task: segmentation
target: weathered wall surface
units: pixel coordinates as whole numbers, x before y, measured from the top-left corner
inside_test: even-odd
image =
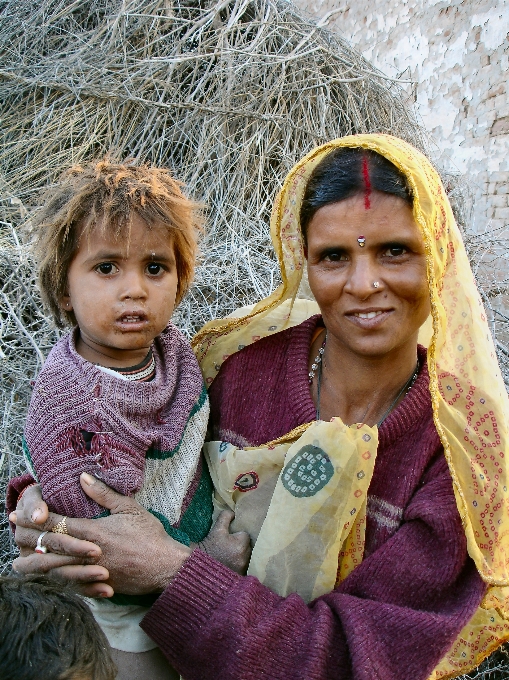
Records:
[[[437,142],[437,159],[446,169],[459,171],[469,176],[474,194],[474,229],[483,231],[489,219],[494,227],[509,224],[509,97],[507,80],[509,61],[509,0],[451,0],[447,2],[432,0],[334,0],[294,0],[300,7],[320,18],[331,10],[338,10],[330,19],[328,27],[341,33],[373,63],[390,76],[414,81],[415,85],[408,85],[423,124]]]

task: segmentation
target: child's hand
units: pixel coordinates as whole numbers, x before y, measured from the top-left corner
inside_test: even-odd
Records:
[[[251,552],[250,539],[248,533],[243,531],[234,533],[229,533],[229,527],[235,516],[233,512],[229,510],[223,510],[218,517],[215,523],[206,538],[198,544],[198,547],[215,559],[239,574],[245,574],[248,566]]]

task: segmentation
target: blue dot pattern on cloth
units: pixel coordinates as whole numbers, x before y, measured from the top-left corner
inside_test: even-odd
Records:
[[[328,456],[321,448],[311,445],[306,445],[291,459],[283,470],[281,479],[284,487],[294,496],[298,498],[309,497],[313,496],[325,486],[330,480],[334,473],[334,468]]]

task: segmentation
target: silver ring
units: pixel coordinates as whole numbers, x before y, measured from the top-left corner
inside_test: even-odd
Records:
[[[49,531],[44,531],[39,535],[36,546],[35,551],[36,552],[40,554],[45,554],[48,552],[47,547],[43,546],[42,544],[42,540],[44,537],[48,532]]]
[[[373,287],[375,288],[379,288],[380,284],[378,281],[374,281],[373,283]]]

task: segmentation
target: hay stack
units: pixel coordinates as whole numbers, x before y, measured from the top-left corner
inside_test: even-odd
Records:
[[[109,149],[169,167],[187,184],[193,196],[209,206],[209,235],[203,245],[205,277],[199,272],[196,287],[178,315],[181,323],[190,333],[206,321],[266,295],[278,281],[267,229],[270,205],[286,173],[299,157],[316,145],[336,136],[363,131],[383,131],[395,133],[423,148],[421,133],[405,107],[401,86],[384,77],[340,39],[298,15],[288,2],[271,0],[173,3],[167,0],[118,0],[44,1],[38,5],[26,0],[6,1],[0,25],[0,105],[1,127],[0,172],[24,205],[34,206],[38,189],[55,178],[65,166],[102,154]]]

